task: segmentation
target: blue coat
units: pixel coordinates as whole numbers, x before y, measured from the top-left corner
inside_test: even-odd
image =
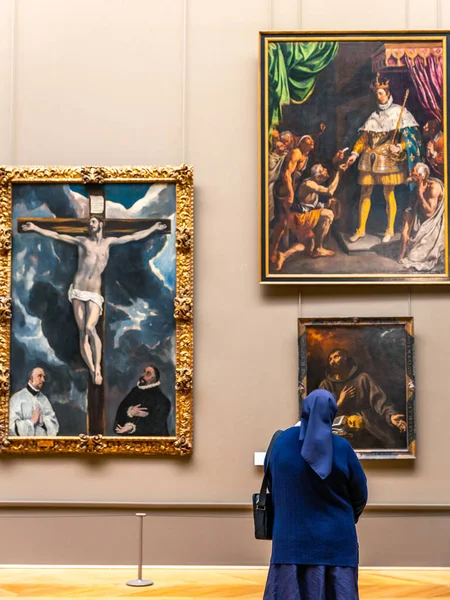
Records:
[[[326,479],[322,480],[300,454],[302,443],[299,439],[299,427],[292,427],[281,434],[274,444],[270,461],[269,489],[271,490],[274,507],[274,523],[271,564],[327,565],[349,567],[356,567],[358,563],[358,545],[355,525],[367,502],[367,486],[365,474],[354,451],[348,442],[343,438],[333,435],[333,458],[332,471]]]

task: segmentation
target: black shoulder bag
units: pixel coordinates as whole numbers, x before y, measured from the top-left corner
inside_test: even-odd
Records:
[[[271,493],[267,491],[267,485],[269,476],[270,462],[270,457],[274,443],[283,430],[279,430],[273,435],[266,454],[266,468],[261,487],[260,492],[253,494],[252,499],[255,537],[256,539],[271,540],[272,538],[274,515]]]

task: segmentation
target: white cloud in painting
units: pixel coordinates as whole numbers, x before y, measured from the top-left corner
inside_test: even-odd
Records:
[[[117,310],[121,311],[128,316],[122,320],[114,322],[109,325],[114,332],[114,348],[118,348],[120,343],[120,339],[126,332],[134,330],[139,332],[141,329],[141,324],[147,317],[157,316],[158,313],[154,310],[151,307],[145,300],[139,298],[130,305],[124,306],[118,305],[108,302],[108,304]]]
[[[143,218],[148,217],[148,213],[153,204],[159,201],[161,193],[168,188],[168,184],[155,184],[150,186],[144,197],[136,201],[131,207],[127,208],[117,202],[106,200],[106,212],[107,218],[120,218],[124,219],[139,218]],[[89,199],[81,194],[72,190],[69,188],[67,192],[71,204],[75,211],[78,218],[88,218],[90,213],[89,210],[90,206]]]
[[[42,324],[40,319],[29,314],[20,300],[16,297],[13,302],[13,309],[16,314],[20,311],[21,317],[23,323],[20,328],[15,328],[15,337],[26,347],[29,354],[37,359],[41,358],[46,360],[49,363],[55,366],[62,366],[64,363],[58,359],[54,351],[49,344],[47,338],[43,335]]]

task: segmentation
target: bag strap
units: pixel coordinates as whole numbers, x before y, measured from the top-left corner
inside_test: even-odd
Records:
[[[265,509],[267,492],[267,486],[268,480],[270,473],[270,459],[273,447],[276,440],[283,432],[283,430],[277,430],[273,435],[270,443],[266,453],[266,468],[262,482],[258,501],[257,508],[263,510]]]

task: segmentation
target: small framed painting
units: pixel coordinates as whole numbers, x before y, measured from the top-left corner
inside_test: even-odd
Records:
[[[352,318],[308,319],[304,318],[298,319],[299,364],[299,389],[300,411],[304,397],[314,389],[324,389],[332,393],[337,400],[338,410],[333,426],[333,432],[347,439],[361,458],[415,458],[416,450],[414,355],[413,317],[403,318]]]

